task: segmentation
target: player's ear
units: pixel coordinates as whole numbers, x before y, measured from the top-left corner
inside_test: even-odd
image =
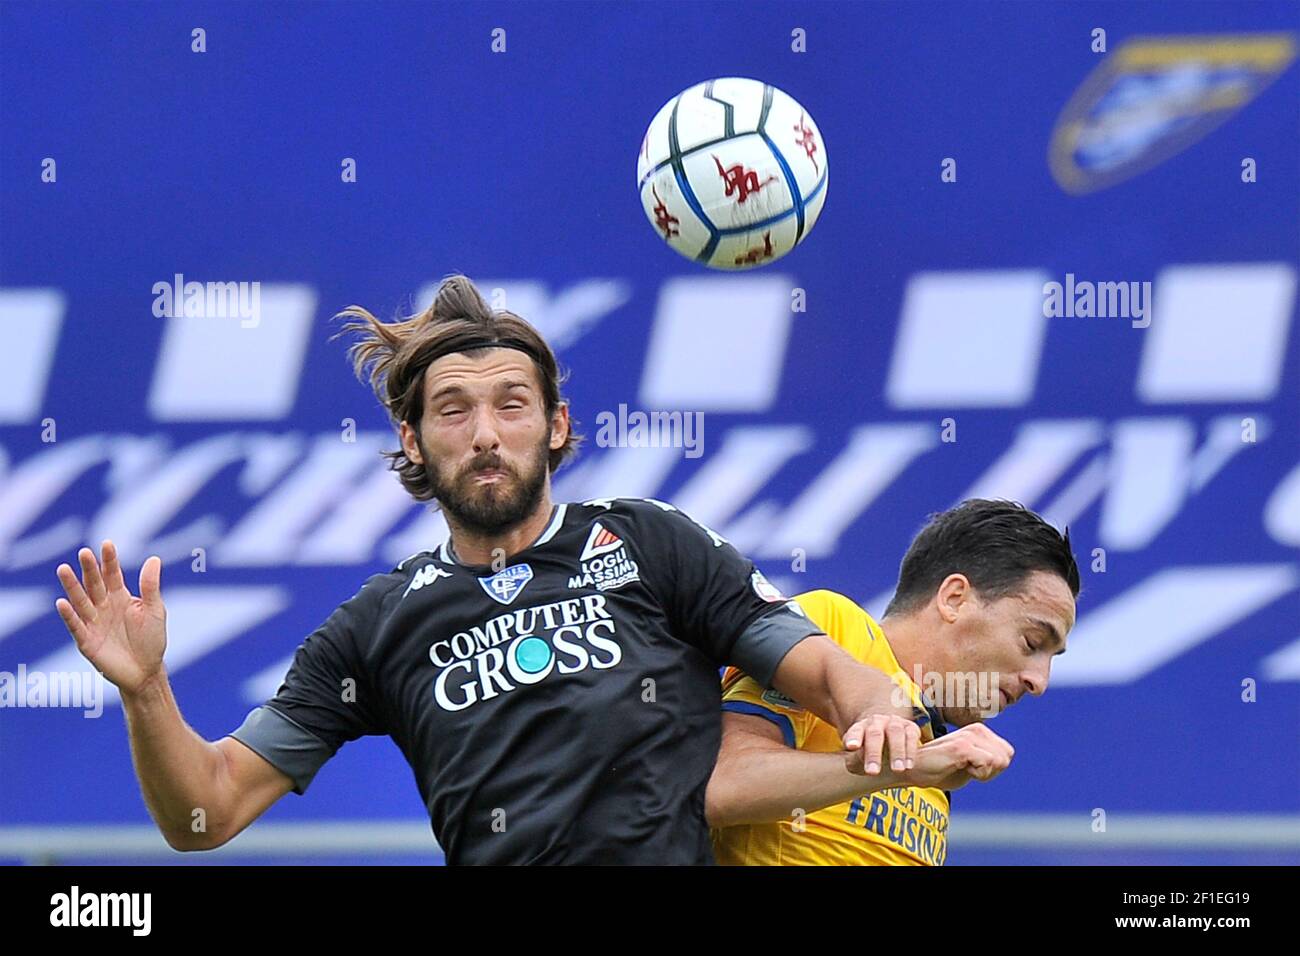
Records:
[[[422,456],[419,449],[415,431],[404,419],[399,425],[399,436],[404,453],[409,460],[417,464],[423,464]]]
[[[954,573],[947,576],[940,585],[936,593],[936,601],[940,615],[946,623],[954,623],[963,607],[973,596],[973,590],[968,578],[964,574]]]
[[[550,450],[557,450],[563,447],[569,437],[570,425],[568,402],[559,402],[552,416],[551,427],[551,435],[549,444]]]

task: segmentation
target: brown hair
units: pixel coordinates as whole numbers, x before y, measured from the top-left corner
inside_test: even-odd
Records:
[[[552,350],[534,327],[513,312],[492,309],[470,279],[455,273],[442,280],[432,305],[422,313],[385,324],[361,306],[352,305],[333,316],[350,318],[337,335],[356,331],[360,338],[349,347],[348,355],[358,379],[368,383],[395,425],[405,420],[419,434],[424,407],[424,370],[438,358],[454,352],[474,353],[496,345],[520,349],[532,359],[542,388],[548,424],[557,408],[568,404],[559,391],[567,375],[560,370]],[[433,497],[424,466],[408,459],[403,449],[381,452],[408,492],[423,502]],[[572,429],[563,447],[550,451],[549,468],[552,473],[575,452],[582,440]]]

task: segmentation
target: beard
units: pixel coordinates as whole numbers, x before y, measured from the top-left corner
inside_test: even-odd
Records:
[[[467,532],[478,535],[495,535],[511,530],[532,515],[541,500],[549,468],[550,429],[519,469],[507,463],[496,453],[488,452],[477,456],[452,475],[445,475],[420,443],[427,478],[435,498],[447,515]],[[483,484],[475,480],[477,473],[487,469],[496,469],[506,473],[508,477],[493,483]]]

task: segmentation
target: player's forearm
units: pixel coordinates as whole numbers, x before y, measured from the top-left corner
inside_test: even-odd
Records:
[[[911,707],[892,680],[881,671],[860,663],[823,636],[808,638],[795,647],[782,662],[773,678],[774,686],[844,734],[852,724],[869,714],[895,714],[911,718]]]
[[[146,806],[168,843],[176,849],[201,849],[214,844],[212,828],[219,824],[222,816],[218,796],[226,760],[217,746],[205,740],[187,725],[181,715],[165,673],[161,674],[139,691],[123,695],[123,704],[134,765]]]
[[[706,817],[711,826],[718,827],[776,822],[842,803],[871,792],[901,785],[887,766],[878,775],[866,777],[848,772],[843,753],[815,753],[786,748],[750,749],[729,753],[725,744],[706,791]]]
[[[862,664],[844,655],[828,661],[826,679],[829,698],[834,709],[834,724],[842,735],[857,721],[870,714],[893,714],[911,719],[913,712],[910,700],[892,679],[882,671]]]

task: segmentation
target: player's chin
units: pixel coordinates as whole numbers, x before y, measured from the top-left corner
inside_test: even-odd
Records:
[[[942,715],[946,724],[962,727],[984,722],[997,714],[996,710],[968,708],[945,708]]]

